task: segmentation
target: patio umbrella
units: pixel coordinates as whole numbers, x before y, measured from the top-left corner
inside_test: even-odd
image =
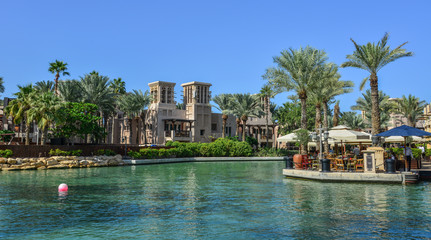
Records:
[[[378,136],[382,137],[399,136],[404,137],[404,143],[406,147],[406,138],[410,136],[417,136],[421,137],[426,136],[431,136],[431,133],[412,127],[405,125],[403,125],[401,126],[375,135]]]
[[[329,131],[329,137],[334,139],[335,142],[341,142],[344,148],[344,153],[345,151],[345,143],[358,143],[361,147],[361,144],[364,144],[371,143],[371,135],[367,133],[358,131],[352,130],[348,127],[343,125],[339,125],[339,126],[334,127],[330,130]]]

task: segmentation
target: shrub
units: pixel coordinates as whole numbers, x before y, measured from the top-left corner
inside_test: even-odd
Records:
[[[243,157],[251,156],[253,151],[252,147],[246,142],[236,142],[230,151],[230,156],[234,157],[238,157],[245,156]]]
[[[422,158],[421,157],[422,151],[421,149],[413,148],[412,149],[413,158],[418,159]]]
[[[114,151],[110,149],[106,149],[105,151],[105,155],[108,156],[114,156],[118,154]]]
[[[298,153],[298,151],[294,150],[281,149],[271,148],[259,148],[255,154],[255,156],[262,157],[272,157],[281,156],[291,156]]]
[[[425,154],[427,156],[431,156],[431,149],[426,149]]]
[[[0,157],[8,158],[12,156],[13,155],[13,151],[9,149],[4,149],[6,150],[0,150]]]
[[[98,156],[101,155],[105,155],[105,150],[103,149],[100,149],[96,150],[97,151],[93,154]]]
[[[168,154],[170,153],[166,150],[168,149],[162,149],[164,148],[158,150],[158,157],[163,158],[165,158],[169,156]]]
[[[128,156],[132,157],[133,159],[137,159],[142,158],[142,154],[141,156],[140,152],[130,150],[128,153]]]
[[[82,154],[82,150],[72,150],[66,153],[68,154],[66,155],[71,156],[81,156]]]
[[[174,141],[167,141],[165,145],[165,146],[170,147],[168,146],[172,146],[173,142]]]
[[[176,157],[178,152],[176,148],[169,148],[171,149],[167,149],[168,155],[170,157]]]
[[[58,149],[53,150],[52,148],[49,152],[49,155],[52,156],[67,156],[68,154],[68,152],[67,151],[63,151],[57,148]]]
[[[209,143],[201,143],[199,148],[199,152],[200,156],[209,157],[210,155],[210,145],[213,143],[207,144]]]
[[[145,148],[144,149],[140,149],[139,152],[143,158],[148,159],[156,158],[160,155],[159,154],[157,149]]]

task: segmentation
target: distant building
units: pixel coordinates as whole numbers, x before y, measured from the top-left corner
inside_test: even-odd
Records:
[[[147,110],[140,116],[130,119],[122,112],[116,112],[115,117],[111,117],[106,120],[107,135],[104,142],[110,144],[158,145],[162,145],[169,141],[194,142],[211,142],[218,138],[222,137],[222,131],[225,131],[225,136],[242,136],[242,124],[238,125],[236,117],[229,114],[225,129],[223,129],[222,114],[212,112],[212,107],[210,103],[211,96],[210,83],[198,82],[190,82],[182,84],[183,90],[183,103],[180,110],[174,99],[174,89],[176,84],[172,82],[157,81],[148,84],[152,98],[152,101]],[[269,120],[268,129],[266,129],[266,118],[249,118],[245,129],[246,135],[257,139],[260,146],[266,146],[266,131],[269,135],[268,142],[268,146],[275,146],[276,142],[276,129],[271,119],[269,115]],[[11,118],[6,118],[0,108],[2,128],[20,132],[20,128],[14,125]],[[32,144],[36,142],[37,125],[33,124],[30,137]],[[83,140],[76,138],[74,143],[82,143]],[[7,106],[10,99],[5,99],[4,106]],[[24,136],[22,132],[18,136]]]

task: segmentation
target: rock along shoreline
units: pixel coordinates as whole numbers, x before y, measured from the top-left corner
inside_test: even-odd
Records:
[[[201,157],[179,158],[146,159],[123,159],[121,155],[117,155],[113,156],[88,156],[84,157],[70,156],[58,156],[35,158],[0,158],[0,169],[3,171],[36,170],[60,169],[77,168],[105,167],[112,166],[137,165],[154,164],[189,162],[209,162],[232,161],[283,161],[284,157]]]

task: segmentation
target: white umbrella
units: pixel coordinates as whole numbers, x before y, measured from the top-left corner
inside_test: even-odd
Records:
[[[371,143],[371,134],[366,133],[353,130],[352,130],[346,126],[342,125],[341,125],[334,127],[328,131],[329,133],[329,137],[334,139],[335,142],[352,143]]]
[[[286,135],[278,138],[277,139],[278,142],[297,142],[297,138],[295,133],[290,133]]]
[[[385,142],[390,143],[403,143],[404,141],[404,137],[400,136],[390,136],[385,138]],[[412,136],[413,142],[423,142],[424,140],[424,138],[416,136]]]

